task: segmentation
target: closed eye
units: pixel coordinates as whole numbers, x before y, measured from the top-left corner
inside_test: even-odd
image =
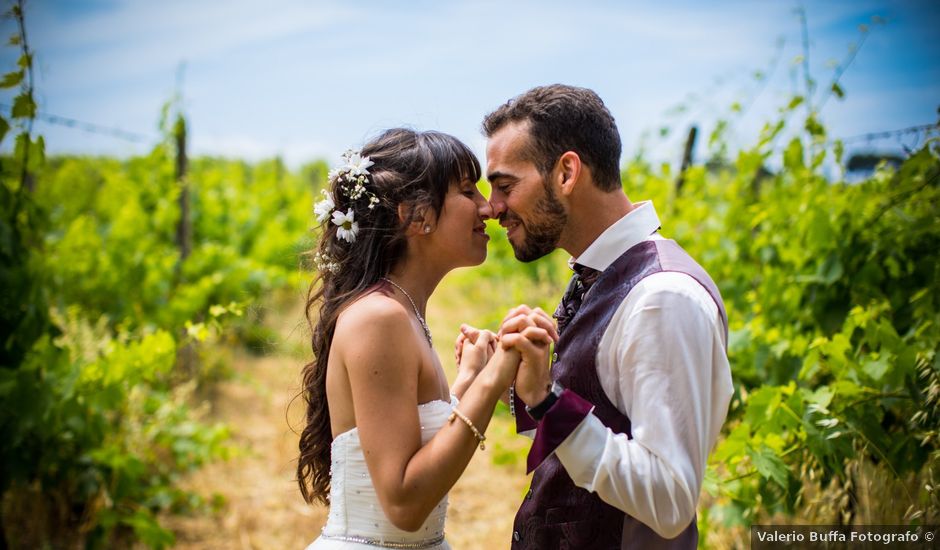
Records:
[[[487,175],[487,179],[490,183],[493,190],[503,194],[508,194],[513,189],[514,184],[518,182],[519,178],[512,174],[500,171],[497,170]]]

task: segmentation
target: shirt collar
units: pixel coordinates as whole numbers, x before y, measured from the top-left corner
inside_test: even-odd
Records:
[[[603,271],[626,251],[643,241],[660,228],[660,221],[651,201],[643,201],[635,204],[635,208],[609,227],[596,238],[578,258],[570,258],[569,267],[576,263],[598,270]]]

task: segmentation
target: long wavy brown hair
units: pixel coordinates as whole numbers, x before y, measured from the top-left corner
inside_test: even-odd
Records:
[[[307,502],[319,501],[325,503],[329,501],[332,433],[326,390],[327,363],[337,319],[341,311],[389,273],[405,252],[406,242],[404,229],[414,221],[434,220],[441,211],[449,186],[468,179],[477,182],[481,174],[479,162],[467,146],[452,136],[438,132],[421,132],[400,128],[386,131],[364,146],[360,153],[373,161],[365,186],[366,194],[356,199],[350,198],[345,188],[350,185],[334,175],[327,184],[337,211],[353,210],[360,229],[355,242],[349,243],[337,237],[337,226],[327,220],[322,225],[322,231],[316,251],[321,265],[330,264],[330,269],[320,269],[307,294],[306,315],[312,330],[313,360],[304,366],[302,394],[307,405],[306,422],[300,437],[297,476],[302,495]],[[378,203],[369,209],[369,193],[378,198]],[[404,205],[404,216],[399,215],[399,205]]]

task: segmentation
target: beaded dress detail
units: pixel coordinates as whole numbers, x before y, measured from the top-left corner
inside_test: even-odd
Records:
[[[447,507],[447,496],[443,498],[416,533],[399,529],[390,522],[382,510],[365,461],[357,429],[354,428],[337,436],[332,443],[330,510],[327,521],[319,538],[308,546],[306,550],[366,550],[378,548],[388,548],[434,550],[450,550],[444,538],[444,526]],[[451,396],[451,402],[437,400],[418,405],[422,445],[426,444],[446,423],[451,411],[457,404],[456,397]]]

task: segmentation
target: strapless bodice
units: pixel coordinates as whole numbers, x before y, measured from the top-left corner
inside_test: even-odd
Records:
[[[332,443],[330,509],[327,522],[320,536],[307,550],[365,549],[378,547],[441,550],[450,549],[444,539],[444,527],[447,505],[447,496],[443,498],[416,532],[409,532],[396,528],[385,515],[381,507],[365,461],[357,429],[354,428],[337,436]],[[446,422],[452,409],[457,403],[456,398],[451,395],[451,402],[437,400],[418,405],[422,445],[426,444]]]

